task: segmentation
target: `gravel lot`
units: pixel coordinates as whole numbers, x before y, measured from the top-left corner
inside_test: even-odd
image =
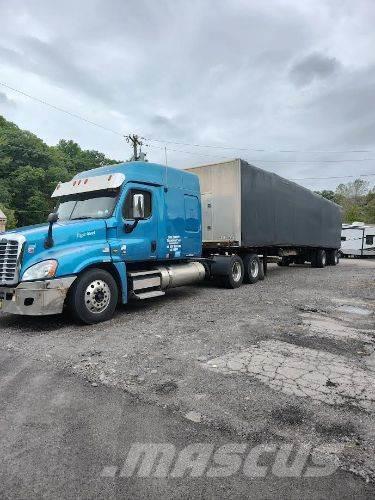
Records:
[[[317,269],[307,266],[281,268],[271,263],[266,281],[232,290],[218,289],[209,284],[172,290],[164,297],[121,307],[112,321],[96,326],[78,326],[68,317],[31,318],[0,315],[0,348],[50,363],[92,383],[115,387],[135,395],[141,400],[179,412],[189,419],[253,442],[308,442],[315,446],[330,443],[332,454],[344,443],[344,450],[340,455],[341,467],[371,481],[375,481],[375,440],[374,431],[375,391],[375,331],[374,327],[375,295],[375,260],[341,260],[340,266]]]

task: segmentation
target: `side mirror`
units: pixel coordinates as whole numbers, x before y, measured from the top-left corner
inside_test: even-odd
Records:
[[[49,214],[47,220],[50,224],[53,224],[57,222],[59,217],[57,212],[53,212]]]
[[[52,227],[53,229],[53,224],[57,222],[59,217],[57,212],[53,212],[48,215],[48,216],[47,220],[49,224],[48,233],[44,243],[44,247],[47,249],[52,248],[54,244],[53,236],[53,232]]]
[[[136,220],[142,219],[144,218],[145,208],[145,204],[144,195],[140,193],[138,194],[134,194],[133,199],[132,211],[133,219]]]

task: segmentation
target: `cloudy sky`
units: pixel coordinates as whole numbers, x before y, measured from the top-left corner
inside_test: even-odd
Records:
[[[0,0],[0,81],[121,133],[137,132],[150,139],[159,139],[163,142],[146,141],[149,160],[164,162],[164,140],[186,145],[167,143],[169,163],[181,167],[239,157],[289,178],[323,177],[368,174],[375,173],[375,161],[360,161],[375,157],[375,1],[371,0],[158,0],[65,0],[61,2],[42,0]],[[97,149],[114,158],[125,159],[131,151],[120,135],[98,128],[47,107],[0,86],[0,114],[42,137],[48,144],[55,144],[60,138],[75,139],[83,148]],[[305,180],[299,183],[314,189],[332,188],[349,179]],[[189,144],[234,146],[234,149],[194,147]],[[374,184],[375,176],[367,178]]]

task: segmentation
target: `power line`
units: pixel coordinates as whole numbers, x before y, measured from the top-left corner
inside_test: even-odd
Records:
[[[148,141],[169,144],[194,147],[209,148],[229,150],[244,151],[259,152],[292,153],[308,153],[333,154],[356,153],[366,153],[373,152],[373,150],[359,150],[361,149],[353,150],[332,151],[318,150],[268,150],[266,149],[231,146],[210,145],[206,144],[186,143],[162,139],[146,138]]]
[[[328,154],[364,153],[374,152],[374,150],[363,150],[359,149],[335,151],[301,150],[294,149],[274,150],[269,150],[261,148],[254,148],[234,146],[190,143],[174,141],[164,139],[146,138],[148,141],[161,143],[193,147],[207,148],[227,150],[238,151],[245,151],[269,153],[271,152],[278,153],[283,153]],[[34,96],[0,81],[0,85],[6,88],[35,101],[87,123],[122,137],[124,137],[124,134],[116,130],[95,122],[75,113],[55,105],[49,102]],[[173,151],[189,154],[189,152],[175,150]],[[272,162],[278,160],[257,160]],[[362,159],[359,161],[370,161],[370,159]],[[334,160],[338,162],[340,160]]]
[[[92,121],[82,116],[50,103],[46,101],[10,86],[0,81],[0,85],[17,93],[47,106],[53,109],[64,113],[75,118],[107,131],[123,137],[125,135],[120,132],[102,125],[98,123]]]
[[[49,102],[29,94],[0,81],[0,85],[6,88],[26,97],[84,122],[120,136],[125,137],[121,132],[110,128],[88,119],[82,116],[55,105]],[[265,152],[271,152],[264,149],[246,148],[230,146],[206,145],[180,142],[161,139],[148,138],[149,141],[167,144],[171,144],[195,147],[242,151]],[[371,158],[324,160],[269,160],[260,158],[248,160],[252,162],[269,163],[331,163],[358,162],[375,161],[375,159]],[[372,152],[372,150],[357,150],[335,151],[318,151],[296,150],[281,150],[272,152],[285,153],[333,153],[337,154],[348,153],[357,153]],[[354,175],[342,176],[300,178],[290,179],[291,180],[309,180],[332,179],[363,177],[373,176],[374,174],[362,174],[355,176]],[[197,156],[208,157],[212,158],[212,155],[208,155],[203,153],[198,153],[176,149],[168,149],[168,151]],[[160,147],[151,145],[150,147],[166,151],[166,147]],[[37,152],[40,154],[47,154],[43,152]],[[219,156],[224,159],[230,159],[225,157]]]
[[[331,179],[336,179],[353,178],[366,177],[375,176],[375,173],[370,173],[372,174],[362,174],[354,175],[338,176],[318,177],[312,177],[298,178],[288,179],[291,180],[295,181],[300,180],[312,180]]]
[[[277,163],[281,164],[290,163],[298,163],[296,164],[305,163],[330,163],[361,162],[374,161],[375,163],[375,158],[344,159],[328,160],[322,159],[324,160],[313,159],[315,160],[277,160],[271,159],[271,160],[259,158],[254,158],[252,159],[246,159],[246,161],[264,163]],[[172,149],[168,148],[168,151],[172,152],[176,152],[189,155],[206,157],[213,158],[213,156],[207,154],[190,151],[176,149]],[[157,146],[149,145],[149,147],[157,149],[164,150],[164,148]],[[224,159],[234,159],[232,158],[217,155]]]

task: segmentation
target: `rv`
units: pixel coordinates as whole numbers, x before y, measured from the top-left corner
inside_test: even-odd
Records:
[[[341,243],[341,247],[340,252],[343,257],[368,257],[375,256],[375,226],[371,225],[366,225],[362,222],[354,222],[351,224],[342,224]]]

